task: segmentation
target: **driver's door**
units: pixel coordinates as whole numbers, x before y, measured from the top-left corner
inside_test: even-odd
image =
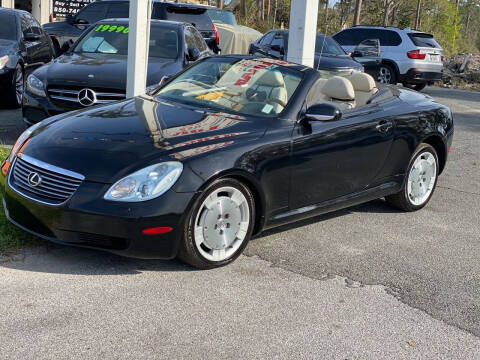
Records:
[[[292,171],[290,197],[290,209],[296,209],[311,205],[318,204],[344,196],[360,192],[370,186],[376,180],[388,157],[393,138],[393,120],[387,117],[382,117],[384,105],[376,103],[343,112],[341,120],[329,121],[309,121],[302,124],[297,124],[292,134]]]

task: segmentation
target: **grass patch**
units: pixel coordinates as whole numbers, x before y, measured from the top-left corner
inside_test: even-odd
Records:
[[[26,246],[30,246],[37,245],[41,243],[40,239],[16,227],[9,222],[6,218],[4,213],[3,206],[0,206],[0,255],[8,255],[16,253],[21,248]],[[0,145],[0,164],[7,157],[11,150]]]

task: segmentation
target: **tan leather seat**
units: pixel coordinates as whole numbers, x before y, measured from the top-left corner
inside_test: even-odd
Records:
[[[274,71],[268,71],[255,81],[255,82],[249,90],[244,94],[252,101],[260,101],[272,105],[275,113],[280,113],[286,105],[288,97],[283,76],[280,72]]]
[[[351,82],[347,79],[343,77],[337,76],[333,76],[326,82],[322,89],[322,94],[326,96],[326,101],[333,104],[342,110],[346,110],[351,109],[355,107],[355,92]]]
[[[352,84],[355,92],[355,99],[357,107],[365,105],[372,96],[378,92],[375,82],[372,76],[368,74],[360,72],[353,72],[350,76],[346,77]]]

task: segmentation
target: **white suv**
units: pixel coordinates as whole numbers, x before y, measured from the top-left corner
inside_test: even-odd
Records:
[[[380,41],[381,53],[381,63],[378,78],[379,82],[395,84],[399,82],[408,87],[417,90],[422,90],[425,86],[441,80],[443,71],[443,51],[439,44],[434,40],[433,35],[408,28],[402,29],[391,27],[367,26],[357,26],[342,30],[332,37],[343,47],[345,51],[350,52],[361,42],[368,39],[377,39]]]

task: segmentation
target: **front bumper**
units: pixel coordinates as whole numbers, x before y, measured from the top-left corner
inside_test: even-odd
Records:
[[[428,72],[413,68],[408,70],[406,74],[400,75],[399,82],[405,83],[416,84],[427,83],[431,84],[442,79],[443,72]]]
[[[170,259],[176,256],[180,240],[183,236],[185,215],[196,193],[180,193],[170,190],[157,199],[138,203],[122,203],[103,200],[103,195],[111,185],[84,181],[70,199],[65,204],[58,206],[46,205],[26,197],[10,187],[6,177],[0,174],[0,185],[3,195],[3,204],[7,218],[15,225],[37,236],[50,241],[62,244],[105,250],[112,253],[130,257],[146,259]],[[144,235],[141,230],[162,226],[167,226],[174,229],[170,232],[159,235]]]
[[[24,122],[28,125],[32,125],[41,121],[49,117],[71,111],[78,110],[80,107],[67,107],[65,106],[63,107],[53,104],[48,97],[42,97],[32,94],[25,90],[22,103],[22,114]]]

